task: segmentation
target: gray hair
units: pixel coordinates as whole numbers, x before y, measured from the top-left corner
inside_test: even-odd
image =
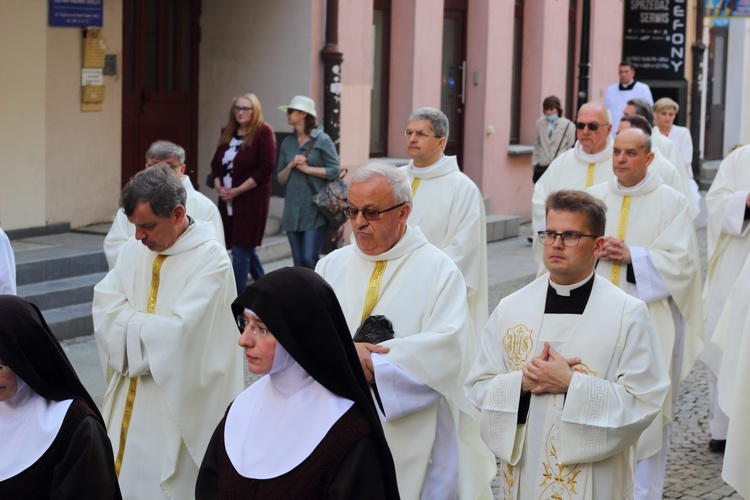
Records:
[[[398,168],[387,164],[371,162],[359,168],[352,176],[350,180],[350,184],[368,181],[377,175],[384,176],[392,190],[395,204],[406,203],[412,204],[413,198],[411,187],[405,174]]]
[[[430,121],[430,127],[438,138],[448,138],[450,130],[449,122],[447,116],[441,111],[437,109],[429,107],[424,107],[416,110],[409,116],[408,121],[421,120],[425,120]]]
[[[185,150],[180,146],[169,141],[161,140],[157,140],[151,144],[145,155],[146,160],[152,159],[161,161],[165,161],[173,157],[177,158],[181,164],[185,164]]]
[[[636,111],[636,115],[644,117],[653,127],[654,117],[652,107],[650,103],[646,100],[641,98],[634,98],[627,101],[626,105],[633,105]]]
[[[186,200],[186,191],[180,179],[172,173],[170,165],[163,163],[159,163],[150,168],[144,169],[131,178],[121,193],[119,204],[126,216],[130,217],[134,212],[138,203],[143,202],[149,202],[152,212],[158,217],[169,217],[177,205],[185,206]]]

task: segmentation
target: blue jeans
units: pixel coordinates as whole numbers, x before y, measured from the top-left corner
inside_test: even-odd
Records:
[[[248,272],[252,277],[255,282],[266,274],[265,273],[255,248],[232,246],[232,263],[238,296],[243,291],[247,285],[248,277]]]
[[[303,231],[288,231],[287,235],[292,251],[293,262],[295,266],[302,266],[314,269],[320,257],[324,237],[327,229],[327,224],[319,228]]]

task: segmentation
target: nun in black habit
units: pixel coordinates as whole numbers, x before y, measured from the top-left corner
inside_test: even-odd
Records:
[[[230,498],[399,499],[393,461],[342,311],[333,290],[320,276],[307,268],[293,267],[272,272],[249,286],[231,306],[241,332],[240,342],[251,372],[265,375],[236,398],[215,431],[200,469],[196,487],[196,499]]]
[[[80,381],[64,352],[36,306],[12,295],[0,295],[0,498],[120,499],[121,495],[114,470],[113,451],[101,416],[94,402]]]

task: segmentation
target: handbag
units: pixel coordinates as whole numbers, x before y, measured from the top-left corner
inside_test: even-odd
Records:
[[[328,181],[317,193],[309,176],[305,174],[305,178],[312,195],[312,199],[313,203],[327,222],[330,228],[337,228],[342,226],[346,220],[344,212],[348,205],[348,184],[342,179],[347,175],[348,169],[341,169],[339,177],[336,180]],[[317,140],[317,136],[311,143],[304,155],[307,158]]]

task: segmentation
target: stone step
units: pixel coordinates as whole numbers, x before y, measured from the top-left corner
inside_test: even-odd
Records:
[[[487,241],[488,243],[516,237],[519,235],[519,230],[520,220],[518,216],[502,215],[486,215],[487,237]]]
[[[91,302],[93,298],[93,287],[104,278],[107,272],[99,272],[56,280],[46,281],[18,286],[18,295],[38,306],[42,311],[87,302]]]
[[[86,302],[84,303],[69,305],[63,307],[43,310],[43,315],[55,337],[59,340],[64,340],[93,334],[93,323],[91,313],[92,302]]]

